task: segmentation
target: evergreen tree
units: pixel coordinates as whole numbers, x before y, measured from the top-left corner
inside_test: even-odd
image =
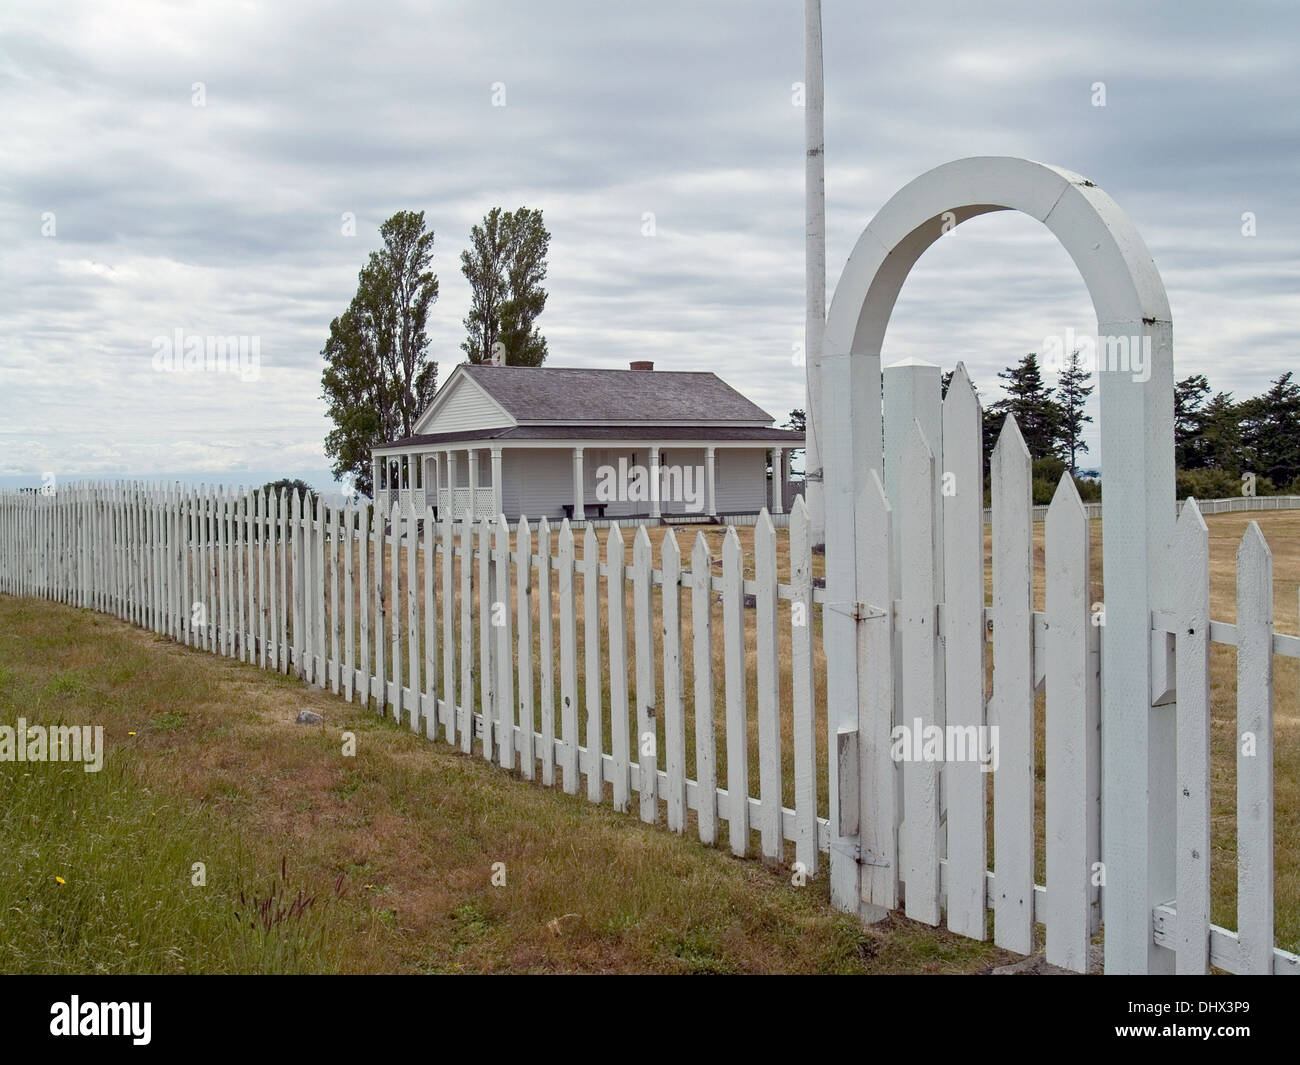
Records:
[[[1200,468],[1209,468],[1227,471],[1235,476],[1243,472],[1242,411],[1241,406],[1233,402],[1231,393],[1221,392],[1216,394],[1204,408],[1200,438]]]
[[[1005,382],[1006,398],[992,405],[986,418],[986,428],[991,430],[994,442],[1006,414],[1014,414],[1024,441],[1033,459],[1059,457],[1062,419],[1061,405],[1053,398],[1054,390],[1044,384],[1036,353],[1029,353],[1015,366],[998,373],[998,377]],[[992,446],[988,445],[987,452],[991,454]]]
[[[1205,464],[1203,435],[1205,414],[1202,408],[1206,397],[1211,390],[1206,376],[1196,374],[1179,381],[1175,384],[1174,405],[1175,461],[1177,469],[1202,468]]]
[[[1077,348],[1067,358],[1058,378],[1060,442],[1061,454],[1068,457],[1068,464],[1072,477],[1077,471],[1077,454],[1091,450],[1082,439],[1083,425],[1094,420],[1084,413],[1086,401],[1093,391],[1094,386],[1086,384],[1091,373],[1081,364]]]
[[[1285,372],[1274,380],[1263,395],[1250,399],[1241,405],[1241,432],[1248,469],[1272,481],[1274,485],[1287,485],[1300,475],[1300,384],[1292,382],[1293,372]]]

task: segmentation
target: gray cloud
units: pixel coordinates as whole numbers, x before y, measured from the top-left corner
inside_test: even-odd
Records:
[[[802,77],[800,2],[626,5],[579,3],[222,5],[19,3],[0,16],[0,238],[1,479],[30,481],[46,469],[75,475],[190,475],[235,482],[281,473],[325,481],[318,355],[332,317],[344,310],[381,221],[398,208],[423,209],[437,233],[436,266],[443,286],[431,333],[444,376],[457,361],[468,294],[458,263],[470,227],[491,205],[541,207],[553,233],[548,308],[541,321],[556,364],[617,366],[643,356],[666,368],[712,368],[778,416],[803,403],[801,369],[790,360],[803,318],[802,112],[791,104],[791,84]],[[1174,311],[1176,373],[1206,372],[1215,388],[1251,395],[1294,364],[1300,309],[1297,22],[1293,4],[1103,3],[1057,10],[1038,3],[918,3],[890,10],[825,0],[829,288],[864,224],[895,190],[925,169],[965,154],[1021,154],[1081,171],[1101,185],[1134,217],[1162,271]],[[1063,250],[1033,221],[1000,213],[964,225],[927,252],[901,294],[885,355],[967,363],[987,402],[998,396],[996,372],[1053,333],[1093,326],[1087,293]],[[154,372],[152,338],[175,331],[260,338],[261,379]],[[1254,212],[1259,235],[1241,236],[1241,215]],[[505,83],[507,107],[491,106],[492,83]],[[1092,107],[1092,83],[1105,82],[1107,106]],[[642,212],[655,213],[656,236],[641,236]],[[356,215],[357,236],[340,234],[343,212]],[[58,235],[41,236],[44,213],[53,211]],[[204,83],[206,106],[191,106],[193,83]]]

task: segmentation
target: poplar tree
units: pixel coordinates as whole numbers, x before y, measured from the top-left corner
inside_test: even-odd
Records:
[[[322,373],[322,394],[334,427],[325,438],[325,454],[334,460],[331,473],[338,479],[350,478],[356,490],[372,497],[371,448],[412,434],[417,419],[432,399],[436,386],[437,363],[429,356],[428,314],[438,295],[438,281],[431,269],[435,233],[425,229],[424,212],[398,211],[381,226],[382,248],[373,252],[358,276],[358,287],[347,310],[330,323],[330,335],[321,352],[326,364]]]

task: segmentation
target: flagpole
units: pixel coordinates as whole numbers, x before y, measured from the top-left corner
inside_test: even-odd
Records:
[[[818,548],[825,543],[825,515],[822,477],[821,416],[821,356],[825,324],[826,284],[824,158],[824,99],[822,57],[822,33],[820,0],[805,0],[805,131],[806,153],[805,184],[805,239],[806,299],[805,345],[806,393],[805,494],[811,517],[813,542]]]

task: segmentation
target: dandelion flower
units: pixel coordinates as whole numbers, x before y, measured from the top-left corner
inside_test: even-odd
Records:
[[[66,884],[66,880],[60,876],[56,876],[55,879],[57,884],[62,885]]]
[[[136,731],[129,731],[127,735],[132,736],[138,735]]]

